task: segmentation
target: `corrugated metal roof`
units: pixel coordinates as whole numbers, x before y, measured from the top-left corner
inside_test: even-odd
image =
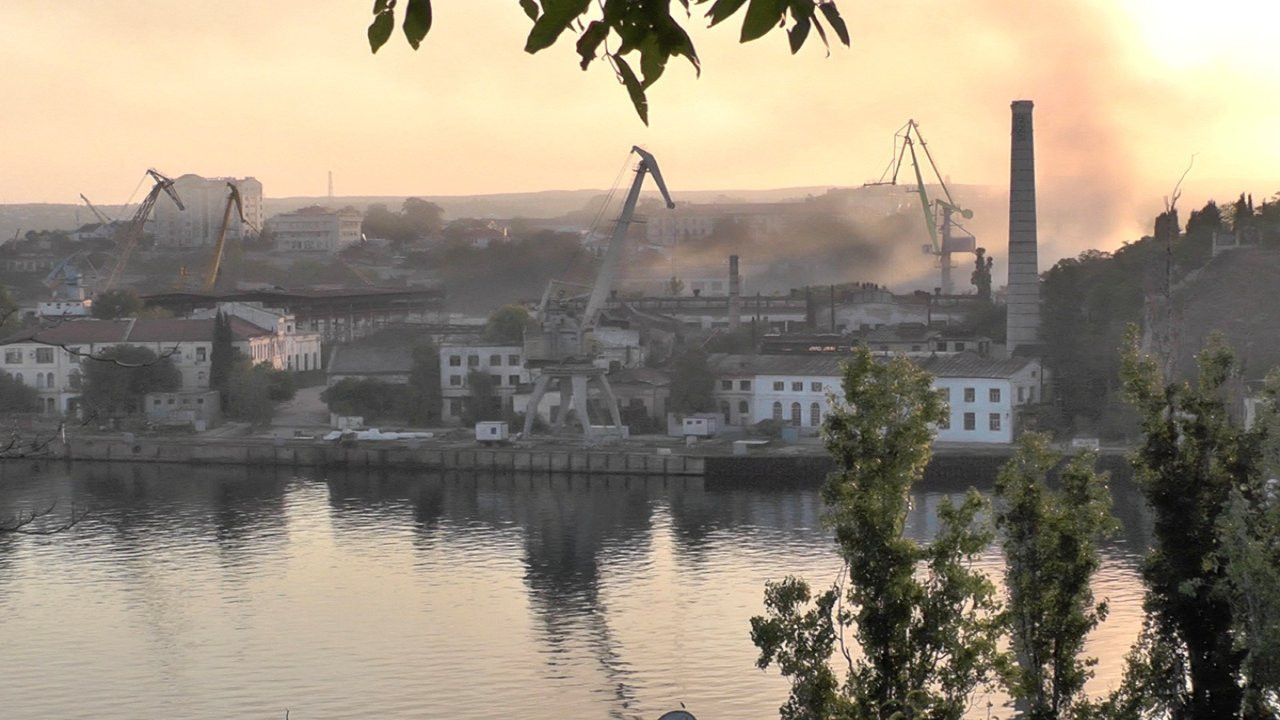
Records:
[[[212,341],[214,319],[141,318],[135,319],[102,320],[90,319],[64,321],[47,328],[32,328],[5,339],[0,344],[31,342],[56,345],[165,342],[191,342]],[[233,340],[243,340],[274,333],[235,316],[230,318]]]
[[[973,353],[964,352],[947,356],[934,356],[918,359],[917,364],[923,369],[938,377],[1009,378],[1023,369],[1030,363],[1035,362],[1034,358],[1017,357],[1006,359],[983,358]]]

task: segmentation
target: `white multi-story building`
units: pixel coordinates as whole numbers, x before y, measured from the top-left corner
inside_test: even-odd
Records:
[[[464,399],[469,395],[467,376],[474,371],[491,375],[496,391],[508,405],[519,389],[530,382],[530,373],[524,366],[523,345],[474,345],[444,344],[439,347],[442,400],[441,417],[448,422],[461,420]]]
[[[164,194],[157,200],[149,229],[154,236],[157,247],[178,248],[212,246],[216,244],[229,196],[228,182],[236,185],[240,195],[244,217],[247,222],[242,223],[233,208],[228,225],[227,240],[243,240],[256,234],[263,225],[264,219],[262,184],[254,178],[205,178],[191,173],[175,178],[173,188],[186,209],[182,211]]]
[[[61,414],[73,411],[80,395],[85,363],[108,348],[120,345],[145,347],[157,355],[169,358],[181,374],[183,392],[208,389],[214,325],[214,319],[134,319],[113,320],[71,320],[49,327],[25,331],[0,341],[0,370],[37,389],[45,414]],[[303,369],[299,363],[318,368],[319,344],[317,339],[314,354],[305,361],[283,357],[281,353],[288,345],[274,331],[233,316],[231,322],[233,348],[257,362],[266,362],[278,369]]]
[[[293,212],[274,215],[266,225],[272,231],[277,249],[299,251],[338,252],[360,241],[363,217],[359,211],[350,207],[334,210],[318,206],[312,206]]]
[[[832,396],[841,394],[842,358],[829,356],[747,355],[713,354],[709,360],[715,380],[714,393],[721,413],[729,424],[746,426],[768,419],[816,433],[829,411]],[[935,376],[934,385],[949,403],[948,419],[935,428],[937,442],[1008,444],[1014,440],[1017,406],[1040,402],[1044,379],[1039,361],[1028,358],[994,360],[967,353],[913,359],[921,368]]]

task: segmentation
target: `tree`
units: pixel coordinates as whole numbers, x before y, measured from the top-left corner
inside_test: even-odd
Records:
[[[253,426],[263,426],[269,424],[274,414],[273,389],[277,395],[281,394],[276,377],[287,373],[276,370],[266,363],[254,364],[246,357],[236,352],[226,383],[226,413],[228,417],[237,420],[248,422]],[[291,379],[288,387],[292,389]]]
[[[332,413],[363,417],[366,422],[386,418],[403,416],[405,391],[403,386],[388,383],[374,379],[345,378],[321,392],[321,400],[325,402]]]
[[[714,377],[709,365],[706,353],[695,347],[680,352],[674,359],[671,366],[671,379],[669,409],[678,414],[686,414],[713,411],[716,405],[713,395]]]
[[[1050,449],[1048,435],[1029,433],[1023,436],[1015,456],[1000,470],[995,489],[1001,504],[996,514],[997,527],[1002,530],[1006,562],[1005,583],[1009,597],[1007,613],[1012,634],[1012,646],[1020,662],[1013,682],[1014,695],[1028,704],[1024,716],[1032,720],[1055,720],[1066,716],[1083,699],[1082,690],[1096,660],[1079,658],[1088,633],[1106,616],[1106,602],[1094,603],[1090,582],[1100,566],[1099,542],[1117,526],[1110,514],[1110,497],[1105,478],[1094,471],[1094,454],[1076,455],[1059,475],[1058,490],[1049,489],[1048,474],[1060,460]]]
[[[405,225],[415,239],[435,234],[442,229],[444,211],[438,204],[415,197],[410,197],[403,201],[401,215]]]
[[[1177,672],[1173,686],[1150,700],[1174,717],[1198,720],[1238,717],[1248,680],[1242,677],[1246,653],[1234,643],[1240,632],[1238,610],[1231,601],[1231,569],[1220,553],[1220,529],[1234,487],[1259,487],[1260,452],[1257,434],[1232,427],[1223,394],[1235,362],[1220,338],[1213,338],[1198,357],[1199,381],[1165,384],[1157,359],[1140,353],[1136,326],[1130,328],[1122,363],[1126,395],[1140,413],[1143,441],[1133,460],[1136,478],[1153,512],[1153,545],[1142,573],[1148,590],[1144,603],[1150,623],[1150,651],[1134,660],[1159,658],[1165,672]]]
[[[623,0],[518,0],[521,7],[533,23],[525,44],[525,51],[533,54],[554,44],[567,29],[577,34],[576,50],[585,71],[601,51],[628,94],[639,117],[648,125],[648,109],[645,91],[661,77],[671,57],[682,56],[700,73],[700,60],[689,36],[671,12],[670,1],[642,2]],[[844,45],[850,45],[848,30],[833,0],[719,0],[678,0],[686,14],[692,5],[712,4],[706,16],[713,26],[732,16],[747,5],[740,33],[741,43],[758,39],[776,27],[786,27],[790,49],[794,55],[803,45],[811,29],[816,31],[825,47],[828,42],[824,22]],[[417,49],[433,25],[432,0],[405,0],[402,30],[411,47]],[[367,32],[371,50],[376,53],[389,39],[395,27],[397,0],[374,0],[372,20]],[[640,76],[635,73],[626,57],[639,56]]]
[[[503,415],[501,399],[497,393],[497,383],[493,377],[487,373],[477,370],[471,370],[466,377],[466,385],[469,393],[464,399],[462,417],[463,425],[473,425],[478,422],[484,421],[501,420]],[[583,418],[583,423],[588,424],[587,419]]]
[[[481,338],[486,342],[498,344],[519,344],[523,342],[524,330],[530,319],[528,311],[523,305],[506,305],[494,311],[487,319]]]
[[[222,399],[225,405],[228,399],[227,394],[233,365],[235,361],[236,351],[233,346],[233,339],[229,317],[220,311],[215,315],[210,357],[209,380],[209,386],[211,390],[215,390],[222,394]]]
[[[0,408],[4,408],[5,412],[38,412],[40,408],[40,398],[37,390],[19,381],[7,372],[0,371]]]
[[[839,553],[845,562],[844,581],[815,597],[805,581],[794,578],[768,584],[765,595],[767,615],[752,618],[752,639],[761,652],[757,663],[762,669],[775,662],[792,683],[791,696],[781,710],[783,718],[903,718],[961,718],[974,688],[992,682],[1009,661],[996,647],[1001,623],[993,584],[972,565],[992,539],[991,531],[976,522],[986,503],[972,490],[959,507],[944,501],[939,509],[940,529],[931,543],[924,547],[904,536],[911,485],[921,477],[930,455],[931,426],[945,418],[945,406],[927,374],[901,357],[879,364],[864,347],[845,365],[842,399],[829,413],[824,429],[825,444],[839,468],[829,476],[822,492]],[[844,631],[851,630],[862,654],[856,659],[845,646]],[[838,679],[830,661],[838,647],[843,658],[844,680]]]
[[[99,319],[113,319],[136,316],[143,309],[144,305],[141,299],[135,291],[128,289],[120,289],[103,292],[97,295],[92,305],[92,317]]]
[[[409,422],[417,424],[429,424],[439,421],[442,401],[439,351],[434,342],[428,340],[412,349],[411,354],[412,362],[408,382],[407,401]]]
[[[159,356],[148,348],[129,345],[116,345],[108,348],[86,360],[84,367],[84,382],[83,398],[85,405],[105,415],[112,416],[131,414],[140,411],[143,395],[152,392],[171,392],[180,388],[182,380],[181,374],[168,356]]]

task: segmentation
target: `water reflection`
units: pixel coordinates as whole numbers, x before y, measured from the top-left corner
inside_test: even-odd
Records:
[[[816,486],[786,488],[748,483],[709,486],[700,479],[600,478],[342,471],[301,479],[276,469],[127,465],[0,464],[0,509],[50,499],[94,510],[82,525],[56,538],[0,538],[0,628],[20,646],[0,659],[0,694],[38,697],[15,717],[118,718],[171,714],[214,717],[271,716],[287,704],[316,717],[342,715],[489,717],[500,707],[526,717],[654,717],[681,702],[706,717],[769,717],[785,696],[785,682],[756,670],[745,619],[758,612],[763,582],[792,572],[822,582],[838,571]],[[1128,646],[1139,613],[1133,567],[1150,531],[1137,491],[1124,480],[1112,484],[1124,533],[1108,548],[1101,587],[1112,600],[1112,619],[1098,637],[1109,655]],[[936,507],[971,484],[990,489],[989,468],[967,467],[931,477],[915,495],[907,532],[924,541],[937,531]],[[88,689],[108,699],[87,711],[73,702]],[[529,706],[530,697],[553,697],[545,706]],[[1118,663],[1104,660],[1105,681]],[[998,569],[998,550],[983,561]]]

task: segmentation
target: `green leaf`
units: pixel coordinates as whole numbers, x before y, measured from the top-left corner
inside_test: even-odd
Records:
[[[832,27],[844,45],[850,46],[851,42],[847,27],[834,2],[820,2],[819,7],[828,22]]]
[[[664,36],[667,43],[668,55],[681,55],[687,58],[695,68],[696,73],[700,78],[700,60],[697,55],[696,50],[688,34],[678,23],[670,21]]]
[[[740,37],[740,42],[748,42],[762,37],[781,22],[785,6],[785,0],[750,0],[744,20]]]
[[[372,53],[376,53],[380,47],[384,45],[391,36],[394,26],[394,19],[390,10],[377,14],[368,29],[368,37]]]
[[[706,15],[710,20],[710,26],[713,26],[736,13],[745,2],[747,0],[716,0]]]
[[[801,16],[795,20],[795,24],[788,31],[788,38],[792,54],[795,54],[802,47],[810,29],[811,23],[809,17],[805,16]]]
[[[627,90],[637,113],[646,126],[648,125],[648,113],[647,100],[643,86],[630,67],[620,55],[612,54],[619,76]]]
[[[663,74],[669,54],[665,49],[661,47],[657,35],[650,33],[640,45],[641,61],[641,69],[643,77],[643,86],[646,88],[650,86]]]
[[[580,36],[576,45],[576,49],[581,58],[580,66],[585,71],[591,61],[595,59],[597,49],[608,35],[608,27],[604,22],[596,20],[590,23]]]
[[[405,16],[402,27],[407,40],[414,49],[418,49],[422,40],[430,30],[432,23],[432,11],[431,0],[408,0]]]
[[[568,28],[578,17],[587,11],[591,0],[542,0],[543,13],[535,22],[527,39],[525,51],[529,53],[535,53],[553,44],[564,30]]]
[[[377,15],[387,11],[389,8],[389,0],[375,0],[372,14]]]
[[[537,21],[539,14],[539,8],[534,0],[519,0],[519,4],[531,21]]]

